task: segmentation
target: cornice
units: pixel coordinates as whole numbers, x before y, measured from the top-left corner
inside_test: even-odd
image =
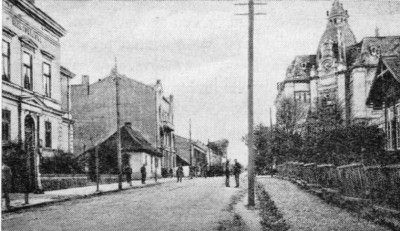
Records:
[[[56,57],[50,53],[46,51],[41,49],[40,52],[41,50],[42,55],[51,60],[52,60]]]
[[[13,38],[16,34],[15,32],[6,26],[3,26],[3,35],[10,38]]]
[[[12,3],[26,13],[37,21],[42,24],[48,29],[55,34],[60,37],[63,37],[66,33],[67,31],[59,24],[48,15],[37,7],[31,3],[30,3],[25,0],[10,0]]]

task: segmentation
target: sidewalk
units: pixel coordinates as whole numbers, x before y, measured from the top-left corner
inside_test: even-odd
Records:
[[[59,202],[88,197],[97,195],[110,193],[118,191],[118,183],[113,183],[111,184],[101,184],[99,187],[100,192],[96,192],[96,185],[83,187],[63,189],[62,190],[46,191],[42,194],[37,194],[29,193],[29,204],[24,204],[24,193],[11,193],[10,196],[11,204],[12,209],[6,211],[4,198],[2,198],[2,213],[11,212],[34,207],[38,207]],[[123,190],[147,187],[156,185],[168,182],[173,182],[177,180],[174,178],[161,178],[155,183],[154,179],[150,179],[146,180],[146,184],[141,184],[141,181],[139,180],[132,181],[132,186],[131,188],[127,182],[123,182]]]
[[[264,185],[265,189],[271,197],[277,207],[283,214],[285,220],[290,226],[290,230],[301,231],[331,231],[335,230],[358,231],[378,231],[389,230],[385,228],[363,219],[355,216],[340,208],[327,204],[319,198],[298,188],[297,186],[288,181],[278,179],[269,177],[257,177],[258,182]]]

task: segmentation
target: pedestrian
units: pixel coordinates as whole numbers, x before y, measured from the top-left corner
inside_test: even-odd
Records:
[[[189,170],[190,179],[193,179],[194,172],[194,168],[195,167],[191,166],[190,165]]]
[[[128,184],[132,187],[132,168],[128,165],[125,169],[126,180]]]
[[[169,175],[172,179],[173,177],[173,169],[171,167],[169,170]]]
[[[177,182],[182,182],[183,174],[183,168],[180,164],[179,167],[177,169],[176,174],[177,178]]]
[[[12,176],[11,168],[6,165],[3,162],[2,164],[2,195],[4,199],[5,197],[5,205],[7,210],[11,208],[10,204],[10,200],[9,193],[11,188],[11,184]]]
[[[141,174],[141,178],[142,184],[145,184],[146,178],[146,172],[147,174],[146,169],[146,164],[143,164],[143,165],[140,170]]]
[[[207,173],[208,173],[207,169],[208,169],[207,163],[203,166],[203,170],[204,178],[207,178]]]
[[[226,181],[225,183],[226,187],[230,187],[230,169],[229,160],[226,161],[225,169]]]
[[[239,186],[239,178],[242,168],[241,164],[237,161],[237,159],[234,160],[235,162],[233,169],[233,173],[235,177],[236,187],[237,189]]]

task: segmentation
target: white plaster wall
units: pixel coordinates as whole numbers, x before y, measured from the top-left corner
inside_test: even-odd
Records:
[[[366,70],[363,68],[357,68],[352,71],[353,87],[353,92],[352,103],[353,107],[352,110],[352,114],[354,119],[359,118],[364,118],[367,116],[366,111],[366,91],[367,93],[366,84]]]

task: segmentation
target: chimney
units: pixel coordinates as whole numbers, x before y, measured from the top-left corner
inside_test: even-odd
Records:
[[[132,123],[130,122],[125,122],[125,127],[133,128],[132,127]]]
[[[82,85],[89,85],[89,76],[87,75],[82,75]]]

